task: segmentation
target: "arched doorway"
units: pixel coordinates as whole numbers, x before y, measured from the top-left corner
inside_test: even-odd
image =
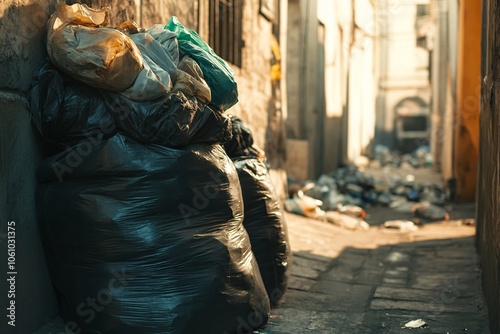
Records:
[[[430,112],[429,106],[421,97],[407,97],[398,102],[394,108],[395,122],[394,130],[395,129],[396,148],[403,153],[407,153],[412,151],[422,145],[428,144],[430,132],[430,122],[429,118]]]

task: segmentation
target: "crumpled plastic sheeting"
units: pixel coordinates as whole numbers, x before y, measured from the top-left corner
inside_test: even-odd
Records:
[[[233,136],[232,140],[226,143],[224,147],[228,155],[233,159],[239,157],[255,157],[259,156],[259,150],[254,145],[254,141],[252,133],[250,129],[246,123],[242,121],[239,117],[233,115],[229,115],[232,123],[232,130]]]
[[[233,138],[225,146],[226,151],[233,161],[239,176],[243,196],[244,210],[244,226],[249,235],[253,251],[258,263],[263,281],[272,304],[277,304],[287,289],[292,257],[288,238],[286,222],[277,196],[266,166],[261,160],[254,155],[255,150],[252,150],[253,140],[252,133],[246,124],[236,116],[230,116],[232,122]]]
[[[30,112],[33,120],[38,130],[45,139],[61,147],[74,144],[80,141],[95,138],[106,139],[113,136],[116,132],[115,121],[107,109],[104,101],[96,89],[81,83],[56,69],[48,60],[35,75],[29,92]]]
[[[181,91],[192,96],[196,96],[203,104],[209,104],[211,100],[211,92],[209,87],[203,77],[203,73],[200,67],[193,59],[188,56],[184,56],[180,62],[176,71],[175,85],[174,86],[173,91]]]
[[[243,213],[240,185],[233,165],[219,145],[192,145],[181,151],[157,145],[142,145],[118,133],[95,149],[59,183],[53,165],[66,162],[69,152],[63,152],[44,161],[38,169],[37,209],[40,229],[53,282],[61,298],[61,315],[66,322],[74,322],[83,333],[157,334],[202,333],[212,334],[234,333],[243,328],[256,328],[268,322],[269,303],[247,235],[242,225]],[[87,303],[90,297],[101,307],[97,313]]]
[[[151,101],[136,102],[118,94],[110,93],[105,94],[105,99],[108,106],[115,118],[119,131],[143,144],[152,143],[172,147],[181,147],[194,142],[193,138],[198,131],[202,129],[214,111],[206,107],[194,97],[188,97],[182,92],[171,92],[162,98]],[[197,137],[199,141],[207,142],[222,143],[227,140],[227,130],[221,128],[221,123],[216,126],[212,122],[212,127],[205,130],[210,132],[209,136],[213,140]]]
[[[138,101],[153,100],[163,96],[171,90],[173,86],[173,79],[176,75],[177,65],[179,62],[179,55],[177,43],[176,34],[159,27],[153,27],[145,32],[129,35],[140,51],[143,58],[143,67],[132,86],[120,93],[128,98]]]
[[[47,25],[47,50],[49,58],[57,67],[73,77],[89,85],[114,91],[123,91],[133,84],[142,68],[143,64],[139,49],[129,37],[116,29],[104,28],[109,22],[109,9],[94,10],[82,4],[76,4],[69,6],[61,3],[54,14],[50,18]]]
[[[187,55],[194,59],[199,65],[204,73],[204,77],[211,90],[212,98],[211,104],[225,111],[238,102],[238,95],[237,84],[235,80],[233,71],[228,64],[213,51],[201,38],[194,30],[188,29],[181,24],[177,17],[172,16],[169,20],[165,28],[178,34],[178,43],[181,55]]]
[[[210,111],[210,114],[203,126],[195,133],[191,139],[191,143],[216,143],[223,144],[231,140],[232,136],[232,132],[231,119],[219,110],[214,110],[209,107],[204,107]]]
[[[256,158],[240,158],[234,162],[239,177],[243,195],[244,210],[244,226],[249,235],[253,252],[257,261],[265,287],[271,302],[276,305],[286,291],[290,275],[291,261],[291,252],[288,238],[286,222],[271,180],[266,167],[263,162]]]

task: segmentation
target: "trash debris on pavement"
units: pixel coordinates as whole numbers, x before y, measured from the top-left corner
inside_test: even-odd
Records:
[[[325,215],[325,211],[321,210],[320,208],[324,203],[321,201],[303,194],[303,193],[300,189],[296,197],[287,199],[285,201],[285,209],[290,212],[297,214],[302,215],[306,217],[318,219],[323,219]]]
[[[358,218],[363,219],[365,219],[366,215],[366,213],[364,209],[358,206],[352,205],[343,205],[339,204],[337,207],[337,211],[344,214]]]
[[[417,320],[414,320],[407,322],[403,328],[420,328],[428,325],[426,323],[424,320],[420,319],[415,319]]]
[[[461,225],[470,226],[476,226],[476,220],[473,218],[469,218],[465,219],[462,219],[461,221]]]
[[[255,148],[251,131],[247,125],[239,118],[235,116],[230,116],[234,138],[224,145],[226,152],[233,162],[239,177],[243,198],[244,214],[243,225],[248,233],[252,249],[258,264],[261,276],[270,300],[273,306],[277,304],[287,289],[292,258],[285,218],[281,210],[280,201],[276,194],[266,166],[259,156],[260,150]]]
[[[363,220],[359,218],[346,214],[336,211],[327,211],[325,214],[325,220],[335,225],[348,229],[354,230],[358,229],[367,230],[369,229],[369,225]]]
[[[448,210],[445,206],[449,199],[449,192],[445,187],[434,184],[419,183],[416,176],[411,173],[400,175],[396,173],[384,173],[385,175],[375,177],[353,165],[349,165],[332,172],[323,174],[316,181],[310,180],[295,184],[292,179],[289,184],[291,198],[286,208],[288,212],[293,209],[295,213],[305,215],[303,211],[299,209],[297,204],[291,205],[295,202],[300,202],[297,195],[301,191],[307,196],[320,201],[315,203],[308,198],[308,202],[313,203],[318,206],[321,211],[340,211],[365,219],[363,213],[371,206],[378,205],[391,208],[395,213],[412,214],[424,220],[449,220]],[[375,150],[375,156],[379,161],[381,165],[400,166],[402,162],[412,161],[410,157],[416,159],[409,168],[426,167],[425,159],[428,159],[428,146],[417,149],[412,155],[405,155],[401,156],[385,147],[377,146]],[[315,213],[306,216],[322,219],[323,215]],[[355,207],[354,213],[350,211]],[[311,207],[310,211],[315,212]]]
[[[451,215],[447,212],[444,208],[434,205],[429,202],[422,202],[414,205],[414,210],[416,217],[421,217],[432,221],[449,220]]]
[[[401,154],[396,151],[392,151],[387,147],[383,145],[376,145],[374,151],[374,155],[375,159],[381,167],[390,166],[400,168],[404,170],[408,170],[428,167],[432,167],[433,161],[432,155],[430,152],[430,145],[425,145],[421,146],[415,150],[411,153],[407,154]]]
[[[396,229],[397,229],[401,231],[414,231],[418,230],[418,226],[412,221],[406,220],[391,220],[385,222],[384,225],[385,228]]]
[[[159,25],[145,31],[131,21],[121,25],[119,29],[103,28],[109,21],[108,9],[95,10],[80,4],[69,6],[60,4],[48,23],[47,50],[51,61],[38,71],[32,83],[29,94],[31,117],[42,137],[56,146],[51,155],[41,162],[36,171],[38,186],[35,195],[39,227],[52,281],[59,297],[61,315],[65,322],[75,324],[82,333],[234,333],[241,326],[240,319],[260,319],[248,326],[250,331],[266,325],[270,312],[270,302],[244,221],[243,195],[235,165],[222,147],[232,136],[231,120],[222,112],[237,101],[237,88],[230,68],[222,59],[212,56],[206,44],[199,50],[186,44],[189,37],[199,44],[203,42],[195,32],[184,30],[178,20],[173,19],[175,34]],[[268,198],[272,189],[260,164],[245,165],[257,181],[253,186],[268,187],[266,195],[251,193],[257,201],[266,200],[259,213],[269,209],[263,229],[271,234],[269,258],[280,262],[271,269],[281,275],[275,284],[285,286],[290,254],[284,223],[275,198]],[[107,307],[96,313],[93,322],[81,317],[79,303],[100,291],[107,291],[114,280],[117,286]],[[138,90],[153,86],[157,76],[164,86],[143,95]],[[80,42],[89,46],[85,49],[79,48]],[[249,182],[240,183],[247,190]]]
[[[398,212],[405,213],[409,213],[414,212],[415,208],[415,202],[411,202],[406,199],[405,197],[395,195],[391,197],[392,201],[389,206],[391,208]]]

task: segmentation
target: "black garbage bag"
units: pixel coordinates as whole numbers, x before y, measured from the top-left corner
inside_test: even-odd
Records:
[[[116,127],[113,116],[109,113],[102,97],[97,89],[84,84],[57,70],[50,62],[46,62],[36,74],[29,91],[30,112],[34,123],[39,131],[45,139],[61,147],[75,144],[83,140],[100,140],[112,137],[116,132]]]
[[[287,287],[291,262],[291,254],[287,231],[286,222],[266,166],[257,156],[258,150],[253,147],[253,138],[249,127],[235,116],[230,116],[233,128],[233,138],[225,146],[226,151],[233,161],[239,176],[243,196],[244,210],[244,226],[249,235],[253,252],[258,263],[263,281],[270,300],[272,304],[277,304],[285,292]]]
[[[242,224],[243,212],[240,184],[233,165],[220,145],[194,144],[179,150],[158,145],[143,145],[121,134],[117,135],[101,143],[86,157],[61,179],[56,172],[67,162],[72,151],[66,151],[45,160],[37,170],[38,186],[36,199],[39,224],[53,282],[60,296],[62,316],[70,328],[83,333],[99,334],[200,333],[249,333],[268,322],[269,303],[247,234]]]
[[[143,144],[158,144],[170,147],[181,147],[194,142],[193,137],[202,129],[210,131],[213,127],[204,125],[212,118],[220,119],[226,117],[219,111],[213,110],[202,103],[195,97],[179,91],[166,94],[165,96],[155,100],[138,102],[127,98],[121,95],[109,92],[104,94],[106,104],[114,117],[120,132]],[[208,136],[202,136],[206,141]]]
[[[227,153],[230,158],[243,157],[257,157],[258,155],[254,147],[254,142],[252,133],[248,125],[239,118],[231,114],[229,117],[232,123],[232,138],[229,142],[225,143],[224,147]]]
[[[230,117],[224,114],[219,110],[214,110],[207,106],[206,109],[210,110],[210,114],[206,121],[200,129],[193,135],[191,139],[191,143],[218,143],[222,144],[226,143],[230,141],[232,137],[232,125]]]

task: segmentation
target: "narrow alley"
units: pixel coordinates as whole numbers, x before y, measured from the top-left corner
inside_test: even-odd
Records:
[[[427,224],[417,231],[407,232],[387,229],[376,224],[368,231],[351,231],[326,223],[292,214],[286,215],[294,258],[292,277],[287,295],[270,320],[267,333],[279,334],[300,333],[332,334],[337,333],[365,334],[372,333],[466,333],[489,334],[487,313],[481,291],[480,274],[474,244],[475,227],[463,224],[462,218],[445,222]],[[416,330],[404,327],[407,322],[421,318],[427,325]],[[469,206],[462,211],[466,218],[474,214],[473,207]],[[376,221],[380,217],[373,215],[370,220]]]
[[[500,334],[500,44],[500,0],[4,0],[0,2],[0,277],[0,334],[413,334]]]

